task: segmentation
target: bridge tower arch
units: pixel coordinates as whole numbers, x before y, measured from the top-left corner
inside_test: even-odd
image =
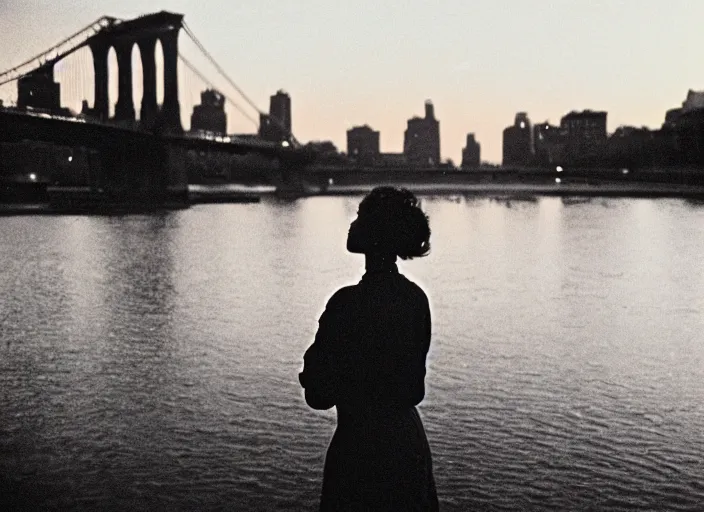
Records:
[[[142,101],[139,107],[141,125],[146,129],[170,133],[183,133],[180,117],[180,109],[178,85],[178,37],[183,24],[183,15],[163,11],[106,27],[90,38],[87,44],[92,49],[95,78],[95,114],[101,119],[105,120],[109,119],[108,90],[108,74],[107,55],[111,47],[115,49],[118,62],[118,81],[119,87],[118,98],[115,108],[115,121],[135,121],[136,115],[132,84],[132,52],[135,45],[139,48],[142,70]],[[160,110],[157,103],[157,74],[155,53],[158,41],[163,53],[163,102]]]

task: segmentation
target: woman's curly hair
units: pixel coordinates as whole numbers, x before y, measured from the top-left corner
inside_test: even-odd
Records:
[[[359,216],[367,235],[367,239],[374,248],[394,253],[403,260],[426,256],[430,250],[430,230],[428,217],[419,206],[419,202],[415,195],[407,189],[388,186],[381,186],[374,189],[361,201],[359,208]]]

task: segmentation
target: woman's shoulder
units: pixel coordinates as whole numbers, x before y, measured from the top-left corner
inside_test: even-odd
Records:
[[[330,297],[327,302],[327,308],[333,308],[345,304],[351,300],[355,293],[357,285],[348,285],[340,288],[333,293]]]
[[[428,303],[428,298],[426,293],[423,288],[416,283],[405,276],[401,274],[399,274],[402,281],[409,292],[411,294],[420,300]]]

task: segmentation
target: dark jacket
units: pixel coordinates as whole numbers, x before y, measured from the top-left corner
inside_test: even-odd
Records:
[[[430,451],[421,420],[415,407],[424,397],[425,364],[431,336],[431,320],[428,299],[422,289],[394,270],[365,274],[359,284],[342,288],[330,298],[320,319],[315,341],[304,354],[304,368],[299,377],[305,392],[306,403],[317,410],[337,406],[338,426],[326,456],[321,510],[437,510],[437,504]]]

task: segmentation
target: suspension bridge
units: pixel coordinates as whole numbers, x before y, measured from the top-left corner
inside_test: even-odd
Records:
[[[91,185],[112,201],[141,201],[157,205],[187,195],[188,180],[185,165],[188,152],[230,155],[256,155],[268,159],[283,173],[305,166],[311,158],[291,132],[290,117],[283,119],[262,111],[217,62],[185,23],[183,15],[163,11],[128,20],[102,17],[47,50],[0,74],[0,143],[38,141],[67,148],[81,148],[90,154]],[[227,124],[227,131],[192,126],[190,114],[203,107],[209,116]],[[206,90],[215,90],[223,105],[197,105],[198,98]],[[254,133],[244,131],[244,123],[253,125]],[[260,123],[266,123],[268,128],[263,136]],[[193,55],[188,55],[183,51],[189,44]],[[210,67],[210,75],[203,67]],[[178,39],[183,32],[187,37]]]

